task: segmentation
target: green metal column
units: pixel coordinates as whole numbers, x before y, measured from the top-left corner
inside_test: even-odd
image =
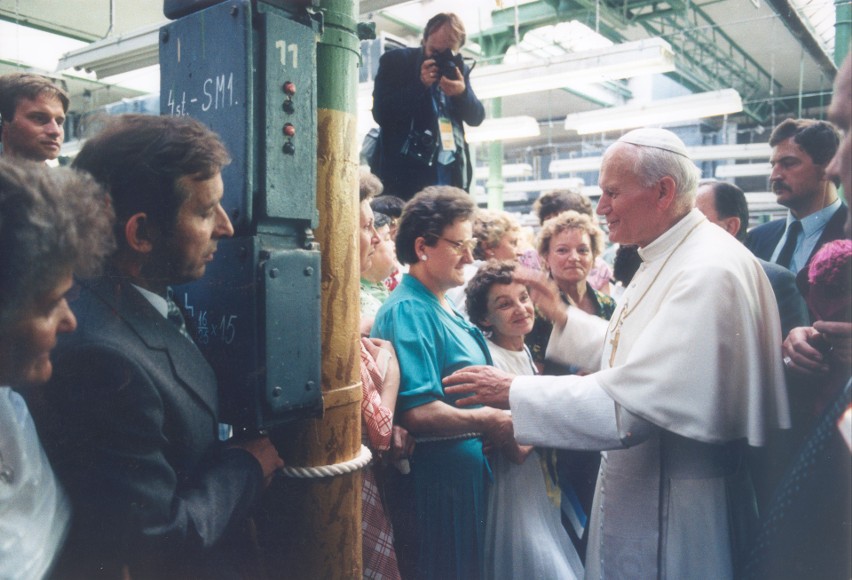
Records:
[[[852,2],[849,0],[835,0],[836,15],[835,34],[835,48],[834,61],[838,69],[850,50],[850,39],[852,39]]]
[[[287,448],[281,455],[293,465],[308,467],[339,464],[358,457],[361,444],[359,315],[358,172],[356,100],[360,47],[356,32],[357,5],[355,0],[319,0],[323,26],[317,48],[317,201],[319,221],[315,234],[321,250],[321,368],[324,417],[300,422],[286,434]],[[362,472],[356,471],[348,474],[314,479],[287,479],[279,492],[275,518],[279,524],[276,537],[271,540],[276,548],[267,552],[267,570],[271,578],[326,579],[330,580],[362,578],[361,526]]]
[[[504,185],[502,169],[503,169],[503,143],[499,140],[488,142],[488,151],[489,177],[487,182],[488,200],[487,208],[493,210],[503,210],[503,189]],[[488,104],[490,112],[490,118],[497,119],[502,117],[502,98],[498,97],[489,100]]]

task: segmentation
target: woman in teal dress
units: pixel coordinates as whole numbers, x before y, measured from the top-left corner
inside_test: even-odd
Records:
[[[400,262],[410,265],[409,272],[378,312],[371,335],[391,341],[396,350],[401,376],[396,412],[397,421],[418,438],[411,460],[419,549],[416,577],[437,580],[453,579],[470,580],[480,578],[484,540],[487,486],[490,479],[490,470],[482,449],[483,437],[490,438],[496,446],[514,445],[510,419],[505,413],[489,407],[459,408],[444,393],[441,380],[456,370],[471,365],[492,364],[482,333],[463,318],[446,298],[445,291],[464,283],[464,266],[472,262],[472,222],[475,206],[470,196],[458,188],[439,186],[424,189],[405,206],[396,240],[396,250]]]

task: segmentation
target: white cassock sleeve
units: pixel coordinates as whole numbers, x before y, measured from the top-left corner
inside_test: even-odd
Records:
[[[581,376],[571,375],[567,376],[519,376],[514,379],[510,391],[510,400],[516,440],[520,443],[559,448],[598,451],[628,447],[645,440],[656,427],[649,422],[631,413],[619,405],[598,385],[594,375]]]
[[[554,328],[549,340],[546,352],[546,358],[555,362],[567,365],[572,364],[591,371],[600,371],[605,338],[608,326],[608,321],[589,314],[575,307],[568,307],[568,321],[563,329]]]

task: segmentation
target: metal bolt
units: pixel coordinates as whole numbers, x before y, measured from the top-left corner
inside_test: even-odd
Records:
[[[166,42],[168,42],[169,38],[169,32],[167,29],[163,29],[161,33],[161,41],[165,43]]]
[[[308,381],[305,386],[305,390],[308,391],[312,390],[313,389],[315,385],[314,381]]]
[[[234,5],[232,5],[230,11],[230,15],[236,17],[239,11],[238,6]]]
[[[309,266],[304,269],[304,275],[308,277],[312,276],[314,271],[314,269],[313,268]]]
[[[276,268],[272,268],[269,273],[269,274],[271,278],[275,278],[278,276],[279,272],[280,271]]]
[[[279,386],[277,386],[272,389],[272,396],[274,397],[278,397],[282,395],[283,389]]]

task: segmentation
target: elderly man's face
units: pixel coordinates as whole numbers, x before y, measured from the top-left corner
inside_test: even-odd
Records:
[[[638,147],[625,143],[616,143],[608,149],[603,158],[599,184],[602,191],[596,212],[605,218],[609,231],[609,241],[622,244],[634,244],[643,247],[651,242],[659,236],[660,211],[657,206],[660,190],[657,183],[648,188],[642,184],[638,172]]]
[[[835,124],[844,133],[836,154],[826,169],[827,176],[834,179],[840,179],[844,189],[844,193],[848,202],[852,193],[852,56],[847,55],[845,62],[841,68],[836,79],[834,93],[828,115],[829,120]]]

